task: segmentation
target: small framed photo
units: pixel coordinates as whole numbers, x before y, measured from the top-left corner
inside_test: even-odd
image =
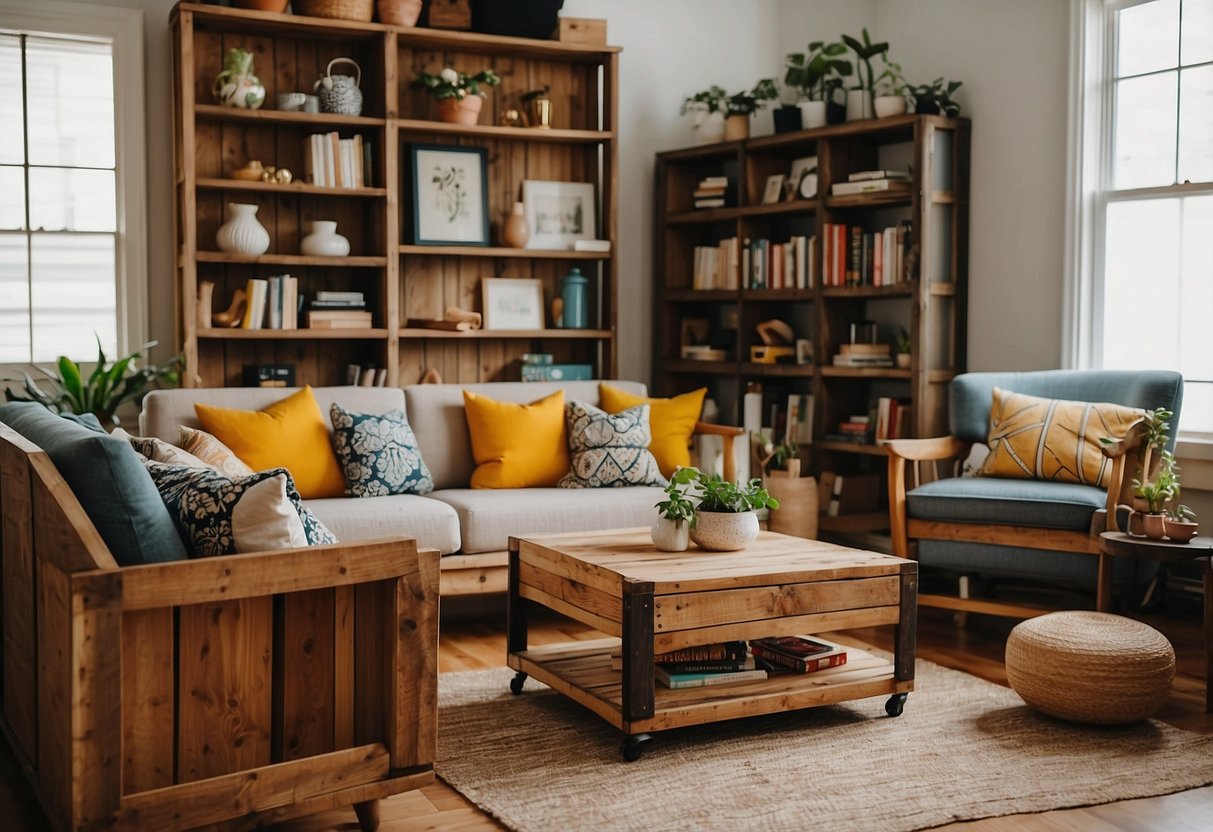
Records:
[[[576,241],[597,239],[595,200],[595,186],[590,183],[523,180],[523,199],[530,236],[526,247],[532,249],[572,249]]]
[[[412,187],[412,242],[421,245],[456,245],[489,246],[489,226],[486,152],[484,148],[461,147],[414,144],[407,146],[410,159],[409,170]]]
[[[796,339],[796,362],[800,365],[806,365],[814,363],[814,347],[813,342],[809,339]]]
[[[484,329],[509,330],[544,330],[544,310],[542,284],[539,279],[481,278]]]
[[[816,194],[816,177],[818,162],[817,155],[793,160],[788,180],[787,199],[792,200],[799,198],[813,198]]]
[[[783,187],[786,178],[784,174],[775,174],[767,177],[762,202],[764,204],[772,204],[777,203],[781,200],[783,193]]]

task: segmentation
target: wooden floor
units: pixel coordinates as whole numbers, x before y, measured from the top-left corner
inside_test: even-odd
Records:
[[[1213,786],[1168,796],[1029,815],[1021,815],[950,825],[941,829],[971,832],[1072,832],[1078,830],[1152,832],[1208,832],[1213,821]],[[1006,637],[1015,621],[972,615],[964,629],[956,627],[950,614],[933,608],[920,611],[918,656],[1005,685],[1006,680],[1002,657]],[[1157,717],[1174,726],[1213,735],[1213,716],[1203,714],[1203,650],[1198,614],[1139,616],[1168,635],[1177,650],[1178,668],[1171,701]],[[381,802],[383,832],[494,830],[501,827],[440,781],[430,787]],[[505,666],[504,618],[499,609],[476,617],[443,618],[440,644],[439,672]],[[40,830],[48,828],[20,776],[10,751],[0,743],[0,829]],[[601,637],[598,633],[554,615],[531,621],[531,644],[540,644]],[[280,832],[350,832],[357,829],[351,810],[324,813],[279,826]],[[851,631],[846,635],[857,642],[891,650],[891,629]]]

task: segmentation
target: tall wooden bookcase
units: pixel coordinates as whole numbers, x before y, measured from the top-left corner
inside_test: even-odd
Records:
[[[707,383],[722,408],[722,419],[741,425],[743,397],[749,383],[760,382],[767,397],[763,408],[790,392],[815,395],[814,441],[807,454],[815,471],[882,473],[885,453],[878,445],[824,440],[851,414],[866,413],[874,398],[891,397],[911,401],[913,436],[941,435],[947,432],[947,383],[965,368],[968,206],[969,121],[936,116],[906,115],[664,152],[657,157],[653,386],[669,395]],[[815,286],[805,289],[751,289],[746,275],[737,290],[693,289],[694,248],[732,237],[787,241],[791,235],[815,236],[821,242],[825,224],[859,225],[872,232],[905,220],[911,221],[918,259],[910,282],[884,286],[822,286],[822,246],[816,246]],[[910,332],[912,361],[908,369],[833,366],[832,358],[849,339],[851,322],[876,320],[884,342],[902,325]],[[814,364],[768,364],[750,362],[750,347],[761,343],[755,325],[780,318],[813,344]],[[793,160],[809,156],[818,158],[818,187],[816,197],[762,204],[767,176],[788,172]],[[860,170],[908,168],[914,173],[910,191],[831,196],[831,185]],[[681,330],[687,319],[703,319],[726,338],[727,359],[719,361],[689,360],[681,357]],[[725,207],[694,210],[692,194],[704,176],[728,176],[731,202]],[[887,511],[821,518],[823,531],[852,532],[887,528]]]
[[[617,48],[265,13],[181,2],[172,12],[175,82],[175,242],[180,339],[186,359],[185,383],[190,386],[239,386],[246,364],[291,363],[299,384],[342,384],[348,363],[386,368],[389,385],[413,384],[432,367],[447,381],[465,382],[516,379],[516,361],[527,352],[552,352],[556,362],[590,363],[598,377],[613,377],[616,365]],[[411,226],[412,197],[403,177],[411,144],[483,147],[487,151],[489,204],[494,246],[412,246],[401,229]],[[368,330],[255,330],[198,327],[198,287],[204,279],[215,283],[215,311],[251,278],[285,273],[299,277],[300,292],[310,296],[319,290],[363,290],[375,324]],[[454,332],[406,328],[409,318],[439,319],[448,305],[479,311],[482,277],[536,278],[542,281],[546,306],[558,294],[561,277],[574,265],[590,278],[590,329]],[[498,246],[500,230],[526,179],[589,182],[596,186],[597,236],[613,244],[608,253],[515,249]],[[359,191],[316,187],[302,181],[305,136],[334,131],[346,138],[358,133],[373,148],[373,183]],[[478,125],[462,126],[437,122],[433,101],[410,83],[419,70],[436,71],[446,65],[472,73],[491,66],[502,78],[501,86],[491,89]],[[363,112],[357,117],[273,110],[278,92],[309,91],[332,58],[353,57],[362,67]],[[249,49],[268,96],[262,108],[253,111],[216,106],[209,89],[228,48]],[[218,252],[214,241],[228,202],[254,203],[272,241],[268,252],[255,258]],[[498,126],[501,111],[520,107],[520,94],[547,85],[554,104],[553,130]],[[316,219],[332,219],[351,243],[350,257],[301,256],[298,245]],[[288,185],[238,181],[229,176],[251,159],[291,170],[297,178]]]

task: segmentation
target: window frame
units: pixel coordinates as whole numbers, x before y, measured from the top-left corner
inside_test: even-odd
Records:
[[[118,352],[122,356],[141,348],[148,338],[148,283],[146,153],[144,15],[142,10],[49,0],[41,0],[37,9],[13,0],[0,0],[0,29],[18,30],[31,35],[59,36],[68,35],[108,39],[112,43],[114,96],[116,186],[115,302]],[[20,363],[6,366],[25,367],[29,364]],[[78,356],[86,361],[92,356]]]

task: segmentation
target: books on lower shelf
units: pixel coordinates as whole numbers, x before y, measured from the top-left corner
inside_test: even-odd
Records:
[[[307,320],[308,328],[317,329],[372,329],[372,313],[366,309],[366,303],[364,293],[360,291],[319,291],[308,305]]]
[[[768,672],[762,669],[717,673],[672,673],[665,670],[662,666],[658,665],[654,669],[655,680],[666,687],[672,689],[682,689],[735,683],[745,681],[763,680],[768,678]]]
[[[712,686],[767,679],[770,673],[788,672],[809,673],[845,664],[847,652],[844,646],[815,637],[794,635],[746,641],[735,641],[696,646],[654,656],[654,681],[670,689],[679,689]],[[612,670],[622,670],[622,649],[617,647],[610,656]]]
[[[372,168],[373,153],[370,143],[364,141],[362,136],[357,134],[350,138],[342,139],[336,131],[309,135],[304,139],[304,164],[306,180],[315,186],[342,189],[352,189],[369,187],[373,181]]]
[[[279,275],[263,279],[259,278],[252,278],[247,281],[245,289],[246,300],[245,311],[241,323],[241,329],[273,329],[282,330],[298,328],[298,310],[299,304],[298,279],[289,275]]]
[[[790,236],[786,242],[773,243],[763,238],[745,240],[741,250],[742,261],[741,270],[750,289],[810,289],[816,287],[816,236]]]
[[[777,666],[801,673],[810,673],[844,665],[847,659],[847,652],[844,646],[816,637],[792,635],[751,640],[750,645],[751,652],[756,658]]]
[[[694,207],[698,209],[725,207],[728,202],[729,179],[725,176],[709,176],[700,180],[692,196]]]
[[[737,290],[740,285],[738,250],[738,240],[735,236],[721,240],[717,246],[695,246],[693,252],[692,288],[699,290]]]
[[[912,225],[909,219],[897,225],[888,227],[876,232],[866,232],[862,227],[831,223],[826,223],[823,228],[822,285],[829,287],[854,286],[887,286],[909,282],[913,278],[907,266],[907,256],[912,245]]]
[[[831,188],[831,193],[836,196],[840,196],[873,192],[909,192],[912,186],[908,181],[889,178],[877,178],[864,180],[834,183]]]
[[[366,387],[375,386],[386,386],[387,368],[381,368],[371,365],[348,364],[346,371],[346,384],[352,386],[362,386]]]

